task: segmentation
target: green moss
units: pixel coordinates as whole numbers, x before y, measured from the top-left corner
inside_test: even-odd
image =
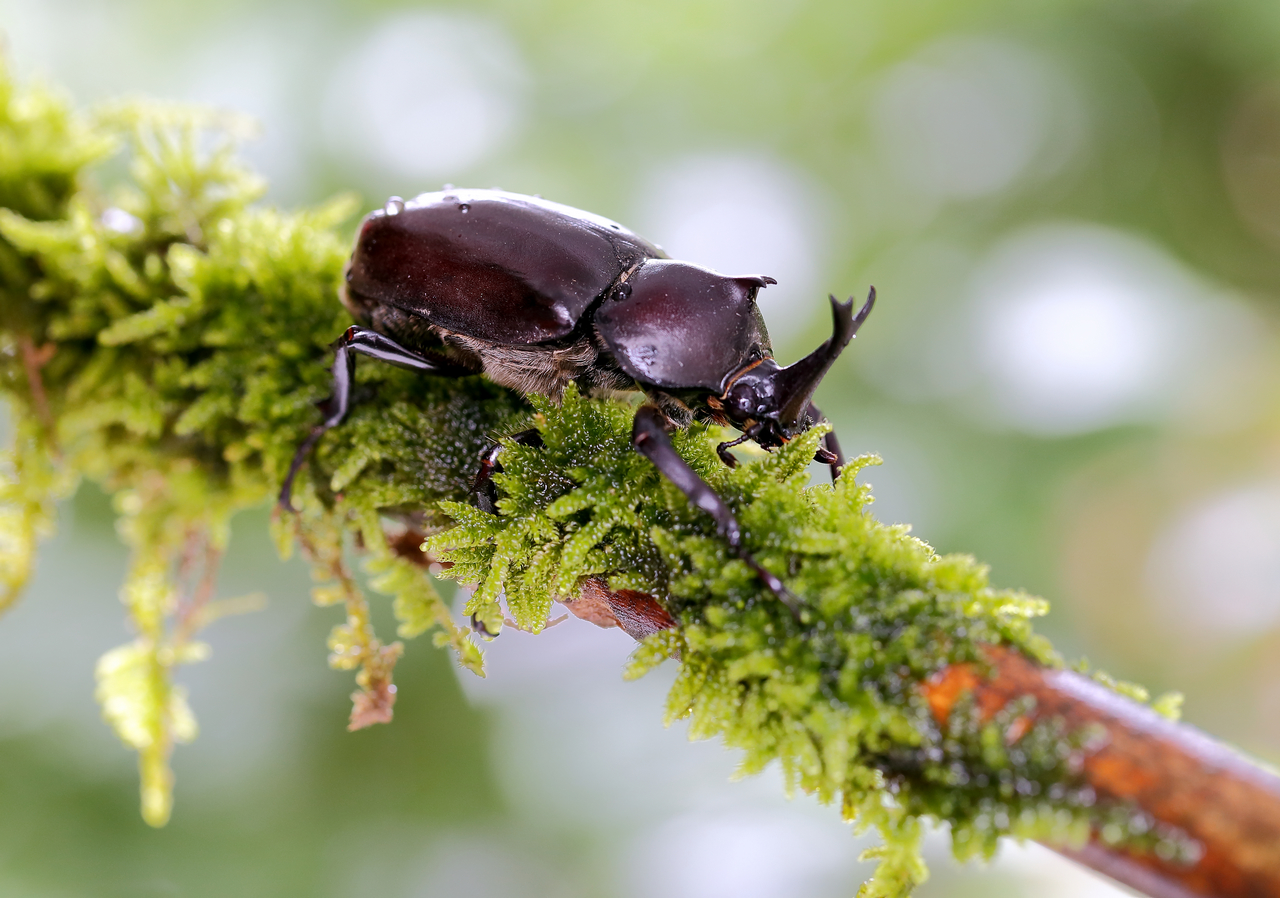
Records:
[[[872,457],[853,462],[835,485],[809,486],[807,471],[822,430],[731,471],[715,458],[716,429],[698,425],[673,436],[678,450],[736,510],[749,550],[803,599],[798,621],[727,548],[710,521],[630,446],[631,405],[568,394],[560,406],[536,397],[530,405],[477,377],[450,381],[362,363],[354,409],[344,425],[325,436],[297,482],[297,515],[277,515],[273,527],[283,554],[300,545],[317,575],[314,600],[345,611],[329,638],[330,664],[357,672],[352,727],[390,719],[393,668],[404,647],[380,639],[347,560],[358,545],[374,591],[391,597],[401,639],[431,631],[477,674],[482,659],[468,632],[456,626],[425,572],[391,550],[387,528],[407,525],[432,534],[426,547],[453,565],[446,575],[477,585],[467,607],[495,634],[508,614],[527,631],[544,627],[554,598],[572,595],[588,575],[659,596],[681,623],[639,646],[627,675],[638,676],[675,655],[680,667],[668,701],[668,719],[690,717],[695,738],[718,736],[741,752],[744,775],[779,761],[789,787],[813,793],[886,837],[867,895],[902,895],[927,875],[918,853],[923,819],[949,823],[957,856],[990,855],[1002,834],[1079,843],[1092,825],[1117,840],[1153,839],[1162,852],[1191,850],[1126,807],[1101,807],[1071,771],[1088,734],[1064,733],[1042,722],[1010,746],[1003,735],[1025,709],[1009,708],[986,724],[962,706],[944,733],[931,718],[919,685],[949,663],[982,661],[982,645],[1008,645],[1051,665],[1058,659],[1030,625],[1044,601],[989,586],[986,569],[967,556],[940,556],[901,526],[885,526],[869,514],[870,492],[855,478]],[[253,205],[262,184],[235,160],[236,121],[178,107],[120,107],[86,117],[49,92],[19,90],[0,72],[0,381],[15,423],[16,442],[0,466],[0,553],[5,603],[20,589],[55,499],[88,477],[112,492],[134,560],[121,594],[138,637],[101,659],[98,692],[107,721],[139,753],[145,818],[158,826],[170,815],[172,746],[195,735],[195,720],[173,671],[207,654],[196,635],[219,610],[210,594],[233,514],[272,501],[296,448],[319,419],[316,405],[329,392],[328,345],[350,323],[335,294],[348,243],[340,231],[355,209],[349,198],[293,213]],[[496,434],[510,433],[533,420],[544,447],[505,445],[498,515],[483,514],[465,502],[477,452]],[[129,155],[129,178],[107,189],[91,181],[91,167],[119,147]]]
[[[194,735],[194,720],[171,676],[178,665],[204,657],[193,638],[209,615],[212,578],[235,512],[270,502],[329,385],[327,345],[351,323],[334,295],[349,242],[337,228],[355,212],[349,197],[294,214],[252,206],[263,186],[235,157],[236,120],[182,107],[131,106],[81,115],[50,91],[20,91],[0,72],[0,377],[18,438],[0,462],[0,607],[13,600],[30,572],[36,540],[51,528],[53,499],[69,494],[81,478],[94,479],[114,494],[134,560],[122,593],[138,639],[102,658],[98,694],[108,721],[141,758],[144,816],[157,825],[168,818],[172,745]],[[326,440],[299,484],[302,515],[276,522],[283,547],[297,540],[311,555],[318,577],[317,600],[341,599],[347,615],[332,637],[334,666],[357,668],[364,706],[385,699],[399,645],[382,643],[369,626],[367,606],[343,562],[343,548],[362,529],[374,588],[391,594],[406,639],[439,624],[467,665],[479,670],[479,652],[453,624],[426,574],[391,555],[377,522],[377,511],[411,511],[421,525],[432,525],[435,501],[465,496],[467,470],[488,436],[524,411],[521,402],[478,379],[440,385],[368,364],[360,373],[361,403],[346,427]],[[93,183],[91,166],[118,148],[128,153],[129,178],[107,190]]]

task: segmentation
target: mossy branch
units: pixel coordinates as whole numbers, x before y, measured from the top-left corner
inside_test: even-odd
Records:
[[[315,602],[345,609],[329,640],[331,665],[358,671],[351,727],[390,720],[394,701],[393,667],[404,647],[378,638],[348,558],[361,553],[372,590],[391,597],[402,639],[430,631],[473,672],[482,673],[482,658],[470,632],[457,626],[404,534],[422,533],[449,577],[476,585],[467,608],[495,634],[509,615],[524,630],[541,630],[556,599],[571,601],[587,586],[598,593],[657,608],[634,619],[679,623],[645,638],[629,668],[634,677],[675,656],[680,668],[667,705],[669,719],[691,717],[694,737],[718,736],[743,751],[743,773],[780,762],[788,785],[840,804],[846,817],[886,836],[866,896],[903,895],[926,875],[918,853],[923,820],[948,823],[957,857],[990,856],[1003,835],[1080,848],[1102,833],[1111,845],[1194,865],[1199,844],[1184,827],[1163,822],[1130,797],[1099,795],[1082,775],[1094,731],[1034,712],[1030,693],[986,709],[975,686],[939,717],[927,686],[951,671],[999,672],[992,646],[1054,669],[1059,660],[1029,622],[1046,609],[1042,600],[990,587],[985,568],[967,556],[940,556],[902,527],[882,525],[869,514],[870,492],[855,479],[871,457],[852,463],[835,485],[809,486],[807,473],[821,430],[730,471],[715,458],[716,431],[698,425],[674,436],[678,450],[734,508],[754,557],[785,578],[806,607],[796,621],[716,535],[714,525],[629,446],[630,406],[568,394],[560,406],[536,397],[529,403],[476,377],[448,382],[369,363],[360,367],[355,408],[343,426],[326,435],[298,481],[296,515],[276,515],[273,526],[282,555],[300,546],[316,572]],[[138,636],[100,661],[98,694],[109,724],[139,753],[145,818],[158,826],[170,816],[172,746],[195,735],[195,720],[173,678],[176,667],[205,657],[198,631],[213,615],[211,579],[236,512],[270,502],[328,390],[328,345],[349,323],[335,293],[348,245],[339,230],[355,209],[348,198],[292,214],[253,205],[262,185],[234,157],[235,120],[181,107],[131,106],[82,115],[48,90],[19,90],[0,72],[0,378],[16,437],[0,469],[0,603],[11,602],[30,572],[35,543],[52,526],[52,503],[87,477],[112,492],[134,560],[121,594]],[[477,454],[492,438],[532,425],[542,431],[543,447],[506,445],[497,516],[481,513],[465,501]],[[97,184],[93,166],[120,149],[130,154],[130,177],[122,184]]]

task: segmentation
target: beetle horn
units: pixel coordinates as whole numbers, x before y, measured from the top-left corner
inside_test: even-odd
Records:
[[[782,400],[778,421],[785,427],[792,427],[798,423],[807,410],[816,388],[847,344],[851,341],[874,306],[876,292],[873,286],[865,303],[855,316],[852,311],[853,300],[843,303],[830,296],[833,318],[833,335],[808,356],[781,370],[775,375],[776,393]]]

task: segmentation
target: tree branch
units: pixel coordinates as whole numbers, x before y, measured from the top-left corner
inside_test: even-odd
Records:
[[[1280,896],[1280,778],[1191,726],[1171,721],[1077,673],[1043,667],[1004,647],[987,648],[991,669],[985,674],[972,664],[952,665],[922,686],[937,720],[944,726],[958,698],[970,694],[986,720],[1016,700],[1031,696],[1036,703],[1029,715],[1036,720],[1060,719],[1070,732],[1099,731],[1084,754],[1081,775],[1100,797],[1133,803],[1158,822],[1179,829],[1198,844],[1198,857],[1191,863],[1109,844],[1105,832],[1094,832],[1084,849],[1056,848],[1065,855],[1155,898],[1191,895],[1255,898]]]
[[[1280,898],[1280,778],[1190,725],[1172,721],[1078,673],[1039,665],[1013,649],[988,646],[989,671],[972,664],[951,665],[920,686],[940,726],[946,727],[952,710],[962,698],[971,697],[985,723],[1025,698],[1034,698],[1034,707],[1023,715],[1027,723],[1006,730],[1006,742],[1015,745],[1032,722],[1060,720],[1068,733],[1098,732],[1089,738],[1080,769],[1084,780],[1100,797],[1131,803],[1159,822],[1182,831],[1197,844],[1195,862],[1108,843],[1106,832],[1094,831],[1087,846],[1077,848],[1048,844],[1057,852],[1153,898],[1212,896],[1223,898]],[[577,615],[580,602],[608,609],[613,621],[598,613],[588,619],[600,626],[617,626],[639,640],[675,623],[654,597],[630,591],[611,592],[598,580],[588,580],[579,599],[567,604]]]

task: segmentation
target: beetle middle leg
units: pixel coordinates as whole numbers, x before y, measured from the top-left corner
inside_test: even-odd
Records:
[[[494,442],[479,453],[479,466],[470,490],[471,505],[488,514],[497,514],[497,493],[492,478],[493,473],[502,473],[502,467],[499,459],[503,451],[503,446],[498,442]],[[537,429],[531,428],[511,435],[507,438],[521,445],[541,448],[543,441],[540,433]],[[497,634],[491,632],[477,614],[472,614],[470,620],[472,629],[487,639],[495,638]],[[509,626],[516,626],[512,621],[506,620]],[[552,626],[564,618],[546,625]]]
[[[833,482],[837,479],[846,461],[835,433],[832,429],[823,436],[822,445],[814,460],[829,465],[831,477]],[[826,417],[817,406],[810,402],[808,406],[808,414],[816,421],[826,420]]]
[[[799,620],[799,601],[785,586],[779,578],[761,565],[743,546],[740,526],[728,505],[689,465],[676,451],[668,434],[669,421],[659,408],[645,404],[636,413],[633,424],[632,439],[633,446],[656,466],[694,505],[710,514],[717,524],[717,528],[738,557],[748,565],[774,594],[783,602],[795,617]]]
[[[333,384],[332,393],[323,406],[326,417],[323,422],[315,426],[310,434],[298,448],[282,486],[278,500],[281,508],[292,511],[291,492],[293,481],[310,452],[326,431],[341,423],[349,409],[357,355],[363,355],[401,367],[443,376],[456,377],[474,373],[441,358],[433,358],[406,348],[386,335],[364,327],[352,326],[334,344],[334,359],[332,367]]]

